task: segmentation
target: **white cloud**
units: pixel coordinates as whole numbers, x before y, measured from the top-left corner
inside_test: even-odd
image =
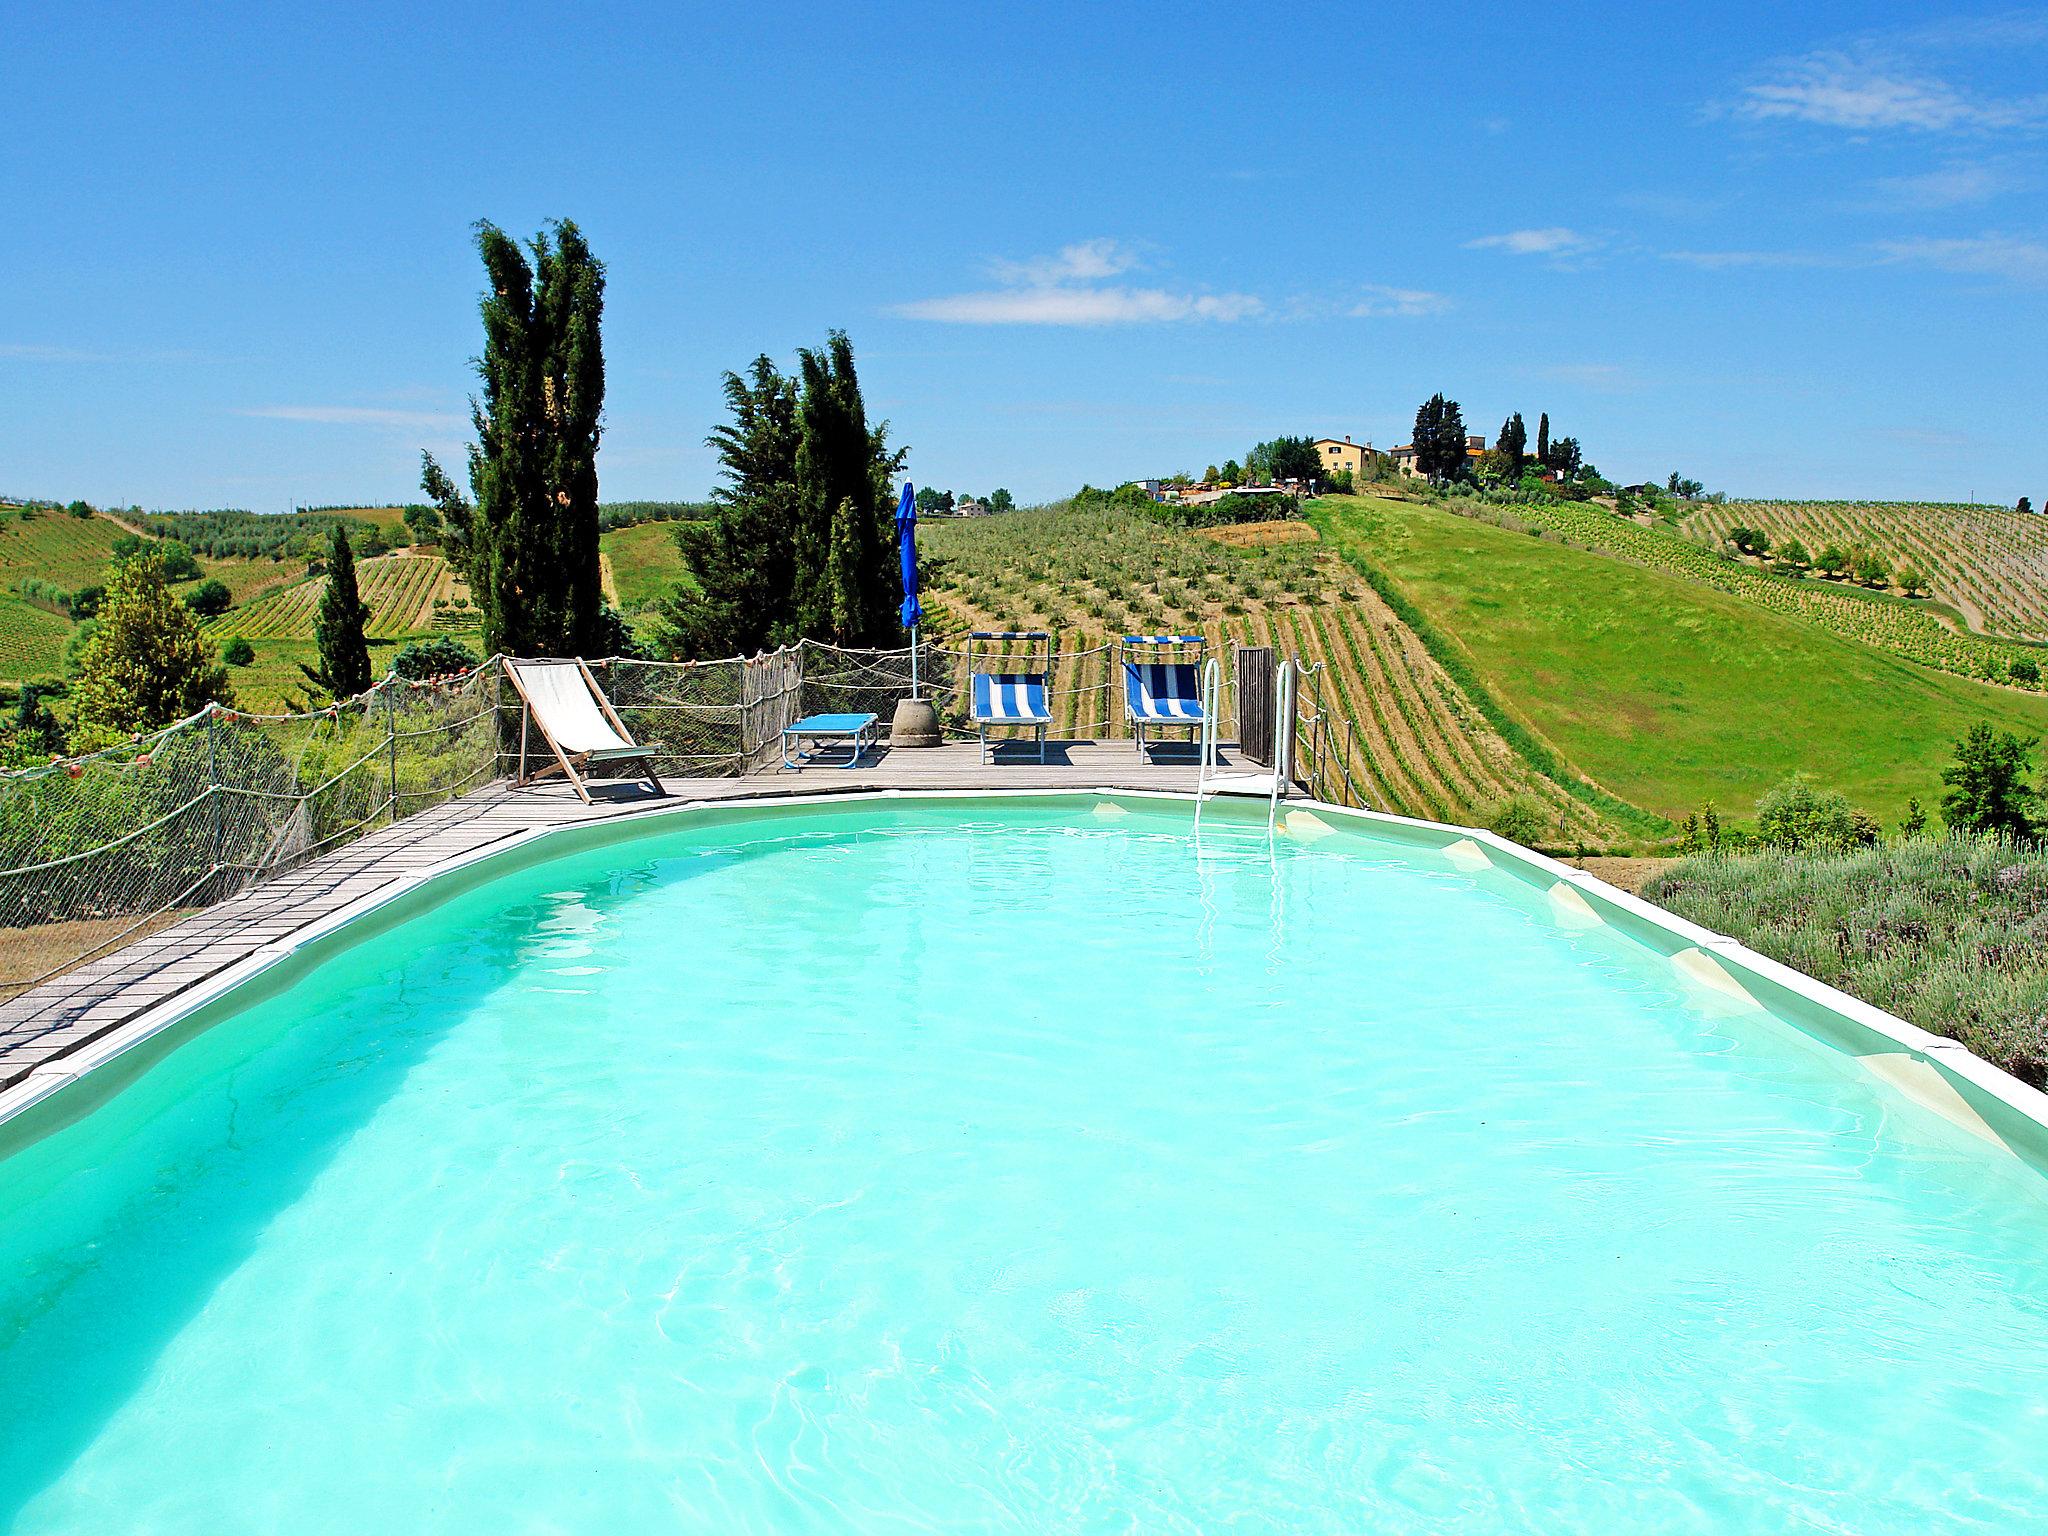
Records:
[[[1752,268],[1807,268],[1866,269],[1881,265],[1912,265],[1955,274],[2001,278],[2028,285],[2048,285],[2048,241],[1990,233],[1981,236],[1958,238],[1910,237],[1879,241],[1830,251],[1798,250],[1678,250],[1661,253],[1663,259],[1709,270]]]
[[[1103,238],[1066,245],[1054,257],[1018,262],[999,260],[990,263],[991,275],[1005,285],[1045,286],[1069,282],[1093,281],[1119,275],[1142,266],[1136,253],[1112,239]]]
[[[991,263],[991,271],[1002,287],[929,298],[895,306],[891,312],[902,317],[946,323],[1077,326],[1198,321],[1230,322],[1266,314],[1265,301],[1247,293],[1202,293],[1104,282],[1143,265],[1135,252],[1113,240],[1099,239],[1068,245],[1051,258]]]
[[[1498,249],[1514,255],[1546,255],[1554,257],[1565,257],[1584,253],[1598,247],[1598,240],[1563,226],[1537,229],[1524,229],[1483,237],[1466,242],[1465,249]]]
[[[1851,130],[1901,129],[1933,132],[2020,127],[2048,115],[2048,98],[1979,98],[1940,78],[1912,73],[1909,66],[1867,46],[1857,52],[1823,51],[1779,65],[1773,78],[1745,87],[1728,109],[1736,116],[1754,121],[1795,121]]]
[[[1916,175],[1881,178],[1873,183],[1882,206],[1923,210],[1956,207],[1985,202],[2012,188],[2016,184],[2011,176],[1986,164],[1957,163]]]
[[[1348,311],[1349,316],[1361,318],[1402,317],[1420,317],[1441,313],[1452,307],[1448,296],[1430,291],[1407,289],[1376,284],[1363,285],[1362,296]]]
[[[105,362],[114,360],[111,356],[72,348],[37,344],[8,343],[0,345],[0,358],[29,362]]]
[[[233,414],[249,417],[330,425],[367,426],[420,431],[441,431],[458,430],[467,423],[465,417],[452,413],[334,405],[274,405],[240,409]]]
[[[1739,250],[1679,250],[1662,253],[1663,259],[1710,270],[1737,268],[1788,268],[1844,265],[1844,257],[1828,253],[1790,250]]]
[[[1263,314],[1264,302],[1252,294],[1194,294],[1128,287],[1038,286],[964,293],[897,305],[893,312],[907,318],[966,324],[1022,324],[1078,326],[1199,320],[1233,321]]]
[[[1877,248],[1888,261],[1926,266],[1949,273],[1997,277],[2024,284],[2048,284],[2048,242],[1991,234],[1966,238],[1914,238],[1879,242]]]

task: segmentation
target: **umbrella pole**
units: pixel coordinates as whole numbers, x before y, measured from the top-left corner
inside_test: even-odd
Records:
[[[910,660],[911,680],[911,697],[916,700],[919,696],[919,673],[918,660],[919,638],[919,626],[914,623],[911,627],[912,641]]]

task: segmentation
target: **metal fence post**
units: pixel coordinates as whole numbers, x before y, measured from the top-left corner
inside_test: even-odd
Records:
[[[222,790],[218,765],[217,741],[219,706],[209,701],[206,712],[207,731],[208,795],[212,828],[212,844],[209,874],[209,887],[215,882],[225,863],[225,829],[221,801]]]
[[[399,806],[397,780],[398,774],[398,736],[396,728],[395,697],[388,679],[384,688],[388,736],[388,791],[391,819],[394,823],[399,818]]]

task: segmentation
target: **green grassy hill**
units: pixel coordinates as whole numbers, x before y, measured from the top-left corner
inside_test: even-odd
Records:
[[[629,615],[640,613],[675,586],[691,583],[675,540],[675,531],[684,524],[674,521],[658,521],[608,531],[599,538],[607,588],[618,609]]]
[[[37,577],[69,591],[98,581],[116,540],[128,531],[123,525],[103,516],[81,519],[65,513],[44,511],[26,517],[18,512],[0,515],[0,590],[12,590],[18,580]]]
[[[2005,681],[2018,661],[2041,662],[2042,652],[2034,646],[1978,636],[1921,601],[1840,582],[1782,576],[1720,550],[1710,549],[1663,524],[1616,516],[1604,507],[1590,503],[1548,502],[1497,508],[1463,499],[1444,503],[1448,508],[1540,528],[1568,542],[1676,575],[1742,599],[1751,604],[1817,625],[1858,643],[1879,647],[1924,665],[1966,677]]]
[[[1977,719],[2029,734],[2048,734],[2048,698],[1945,674],[1686,575],[1529,535],[1424,504],[1361,498],[1327,498],[1313,506],[1314,521],[1334,547],[1387,582],[1463,660],[1487,692],[1573,764],[1632,802],[1675,818],[1711,798],[1732,817],[1745,817],[1757,795],[1788,773],[1805,770],[1887,820],[1897,817],[1910,795],[1932,804],[1957,737]]]
[[[115,541],[134,531],[128,523],[104,516],[82,519],[57,511],[0,514],[0,685],[54,679],[63,673],[65,647],[79,629],[45,589],[67,593],[105,582]],[[256,663],[231,672],[242,704],[263,711],[283,709],[306,691],[299,663],[316,660],[312,624],[325,579],[309,576],[305,551],[280,545],[275,553],[217,555],[200,551],[201,577],[178,585],[187,591],[200,580],[219,579],[229,588],[235,606],[206,625],[216,644],[239,635],[256,647]],[[373,610],[369,629],[374,661],[382,664],[408,640],[446,633],[475,649],[478,619],[464,589],[436,550],[365,558],[359,566],[363,594]],[[335,512],[377,526],[393,542],[407,538],[398,507],[330,508],[324,527]],[[175,535],[182,521],[204,521],[206,514],[151,514],[145,525]],[[280,531],[311,524],[311,517],[265,519]]]

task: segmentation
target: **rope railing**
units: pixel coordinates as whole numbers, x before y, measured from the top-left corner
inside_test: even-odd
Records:
[[[391,676],[356,698],[310,712],[273,713],[209,706],[191,717],[90,754],[0,773],[0,998],[12,996],[191,911],[223,901],[251,884],[468,789],[497,770],[498,673],[494,662],[460,677],[418,683]]]

